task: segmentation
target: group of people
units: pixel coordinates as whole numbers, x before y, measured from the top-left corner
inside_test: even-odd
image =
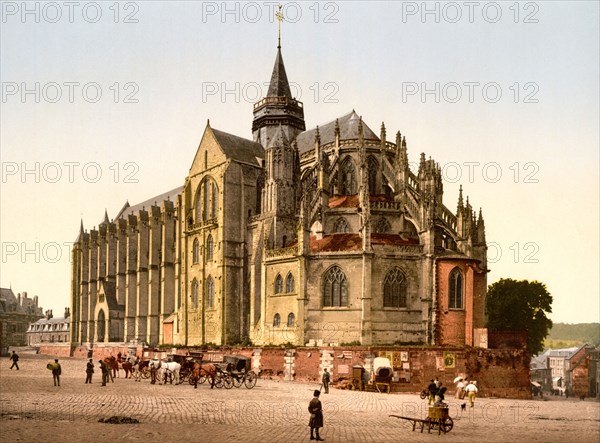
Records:
[[[461,377],[459,377],[456,382],[456,399],[464,399],[465,395],[467,396],[470,404],[470,408],[474,406],[475,399],[478,392],[477,381],[472,380],[468,381]]]
[[[431,380],[428,386],[429,397],[428,395],[428,405],[439,406],[444,406],[445,392],[447,391],[447,387],[443,386],[442,382],[439,381],[437,377]]]
[[[473,407],[478,390],[476,381],[467,381],[462,377],[459,376],[455,381],[456,385],[456,398],[462,400],[467,395],[471,407]],[[444,403],[445,395],[447,389],[437,378],[430,380],[427,390],[429,394],[428,397],[428,405],[439,406],[448,406]]]

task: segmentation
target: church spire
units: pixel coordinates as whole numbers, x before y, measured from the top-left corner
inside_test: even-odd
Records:
[[[281,24],[284,20],[284,17],[282,11],[282,6],[280,3],[278,6],[278,11],[276,14],[276,18],[278,22],[278,49],[282,48],[281,47]]]

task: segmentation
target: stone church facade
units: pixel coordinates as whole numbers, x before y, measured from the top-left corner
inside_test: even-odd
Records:
[[[73,344],[138,341],[150,344],[217,345],[242,343],[265,344],[398,344],[477,345],[484,319],[487,276],[485,228],[481,210],[478,216],[460,189],[456,212],[443,205],[443,187],[440,166],[422,153],[417,174],[409,169],[407,141],[398,131],[392,143],[383,124],[378,135],[353,111],[317,128],[305,130],[303,104],[292,97],[279,46],[267,96],[253,106],[252,141],[220,131],[207,124],[184,185],[134,206],[126,205],[111,221],[106,213],[102,224],[88,232],[82,225],[72,252],[71,337]]]

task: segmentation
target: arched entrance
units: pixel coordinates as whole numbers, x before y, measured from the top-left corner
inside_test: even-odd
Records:
[[[105,314],[103,310],[100,310],[98,314],[97,325],[97,342],[105,342],[106,340],[106,319]]]

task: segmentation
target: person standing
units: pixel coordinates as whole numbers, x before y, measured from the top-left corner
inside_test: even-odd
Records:
[[[53,366],[52,371],[53,376],[54,386],[59,386],[60,388],[60,376],[62,371],[61,370],[61,366],[58,359],[55,359],[54,362],[55,362]]]
[[[330,374],[327,368],[324,368],[324,371],[322,377],[322,382],[325,393],[328,394],[329,390]]]
[[[90,358],[87,363],[86,366],[86,379],[85,384],[91,384],[92,382],[92,376],[94,372],[94,366],[92,362],[92,359]]]
[[[428,405],[434,404],[435,400],[435,396],[437,393],[437,386],[433,379],[431,379],[429,384],[428,387],[428,394],[429,392],[428,399]]]
[[[475,398],[478,391],[478,389],[475,381],[470,381],[468,385],[465,388],[465,392],[467,393],[470,404],[470,407],[473,407],[474,405]]]
[[[13,349],[12,354],[9,358],[13,362],[10,368],[12,370],[16,365],[16,369],[19,370],[19,368],[17,361],[18,363],[19,357]]]
[[[102,374],[102,385],[100,386],[105,386],[108,381],[110,368],[109,367],[107,363],[102,360],[99,360],[101,370]]]
[[[461,378],[457,383],[456,395],[455,395],[457,399],[464,399],[464,392],[465,384],[463,379]]]
[[[309,402],[308,410],[310,414],[310,418],[309,423],[311,435],[310,436],[310,440],[324,441],[319,434],[319,428],[323,427],[323,420],[322,405],[319,398],[321,392],[319,390],[315,390],[313,394],[314,394],[314,398]]]
[[[151,384],[156,384],[157,372],[156,365],[154,364],[154,360],[149,363],[151,378]]]

